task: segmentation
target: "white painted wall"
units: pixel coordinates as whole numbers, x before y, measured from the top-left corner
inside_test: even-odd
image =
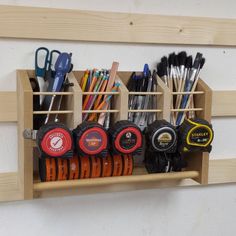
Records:
[[[122,193],[52,199],[0,204],[0,235],[41,235],[72,235],[165,235],[236,235],[236,229],[234,221],[236,215],[236,190],[235,185],[205,187],[151,190]],[[34,68],[34,50],[40,46],[45,46],[51,49],[58,49],[73,52],[73,62],[76,69],[84,69],[96,66],[96,67],[109,68],[113,60],[119,60],[121,70],[141,70],[145,61],[154,67],[156,63],[162,56],[174,51],[185,49],[192,54],[201,51],[205,56],[207,61],[201,77],[214,89],[236,89],[236,79],[235,64],[236,48],[208,47],[188,47],[176,46],[116,44],[40,41],[26,40],[0,39],[0,60],[1,64],[0,85],[0,90],[15,90],[15,69],[21,68]],[[155,0],[121,0],[117,1],[113,0],[43,0],[39,1],[21,0],[0,0],[0,4],[22,5],[93,10],[148,13],[170,15],[183,15],[230,18],[235,18],[236,1],[232,0],[207,0],[171,0],[167,1]],[[213,123],[215,131],[214,149],[211,156],[215,158],[223,158],[236,157],[236,146],[234,142],[234,135],[236,131],[235,118],[214,119]],[[16,171],[17,166],[16,124],[0,124],[0,172]],[[227,143],[223,140],[227,138]]]

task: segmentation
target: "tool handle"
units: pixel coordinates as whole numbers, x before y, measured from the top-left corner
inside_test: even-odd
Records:
[[[36,77],[42,77],[44,78],[46,73],[47,67],[49,56],[49,51],[48,49],[44,47],[41,47],[37,49],[35,53],[35,73]],[[40,67],[38,62],[39,58],[39,53],[40,55],[43,51],[45,55],[44,64],[43,62],[43,67]]]

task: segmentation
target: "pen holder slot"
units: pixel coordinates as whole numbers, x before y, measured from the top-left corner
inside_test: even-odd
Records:
[[[110,126],[115,123],[115,122],[123,119],[127,119],[127,112],[124,105],[122,104],[126,104],[128,100],[128,92],[125,86],[122,81],[117,74],[115,79],[120,81],[120,85],[117,92],[83,92],[80,86],[81,85],[79,85],[81,92],[83,98],[82,99],[81,111],[82,111],[81,121],[82,123],[84,114],[88,114],[87,120],[92,114],[97,113],[95,114],[99,115],[102,113],[110,113]],[[104,99],[104,96],[112,96],[110,100],[110,108],[108,109],[94,109],[94,106],[92,110],[84,109],[83,108],[83,103],[87,96],[95,96],[97,97],[102,95]],[[78,84],[80,84],[82,78],[85,72],[86,71],[75,71],[74,74],[77,80]]]
[[[128,101],[126,107],[126,111],[127,115],[126,119],[128,119],[128,114],[131,113],[155,113],[156,115],[156,119],[167,119],[168,115],[169,115],[167,110],[163,108],[169,107],[168,106],[168,102],[170,94],[169,90],[168,89],[159,77],[157,75],[157,91],[155,92],[138,92],[128,91]],[[150,109],[149,108],[145,109],[129,109],[128,105],[130,96],[136,96],[134,95],[147,96],[155,96],[156,98],[156,108]],[[132,72],[119,72],[118,75],[122,80],[125,86],[127,86],[129,80],[132,74]]]
[[[176,120],[177,112],[181,112],[188,113],[189,118],[193,118],[193,114],[190,113],[194,111],[194,118],[201,118],[211,123],[211,116],[212,94],[212,90],[208,86],[203,80],[199,79],[198,83],[194,92],[171,92],[170,110],[170,114],[169,119],[173,121],[173,114]],[[207,184],[208,182],[209,157],[209,153],[205,152],[197,152],[191,153],[191,152],[184,155],[187,161],[188,165],[186,170],[197,171],[199,172],[199,176],[195,180],[202,184]],[[190,104],[187,108],[183,109],[174,109],[172,104],[173,100],[175,100],[178,95],[189,95],[193,102],[194,107]]]
[[[56,115],[58,118],[59,122],[61,122],[68,126],[68,128],[72,128],[71,129],[75,128],[78,123],[79,119],[79,101],[81,96],[80,93],[80,89],[74,76],[72,72],[68,76],[68,81],[71,85],[66,88],[63,92],[35,92],[31,89],[33,100],[34,102],[34,98],[41,95],[46,96],[51,96],[56,95],[54,104],[53,105],[51,111],[46,110],[41,108],[42,109],[37,109],[33,110],[32,114],[33,116],[40,115],[45,115],[49,114],[49,121],[53,122]],[[32,70],[29,70],[25,71],[20,71],[25,74],[26,80],[30,81],[30,78],[35,78],[35,72]],[[59,108],[58,106],[60,101],[59,101],[61,98],[61,104]]]
[[[17,91],[19,99],[18,100],[18,110],[19,124],[18,128],[19,136],[19,161],[22,166],[28,174],[28,181],[32,186],[35,181],[37,182],[39,178],[38,171],[38,158],[39,154],[36,145],[36,141],[29,139],[24,139],[22,135],[25,129],[36,129],[33,125],[35,116],[45,116],[50,113],[50,117],[49,121],[53,121],[55,116],[58,115],[59,121],[65,124],[68,128],[73,129],[78,125],[80,119],[81,113],[80,102],[82,98],[81,92],[77,82],[72,72],[68,76],[68,81],[74,86],[68,86],[66,90],[62,92],[58,92],[54,93],[50,92],[39,92],[33,91],[31,84],[30,79],[35,79],[35,74],[34,70],[17,70]],[[62,101],[61,105],[60,110],[58,110],[56,104],[53,106],[51,111],[44,110],[34,105],[36,97],[41,95],[51,95],[62,96]],[[33,192],[33,186],[32,189]]]

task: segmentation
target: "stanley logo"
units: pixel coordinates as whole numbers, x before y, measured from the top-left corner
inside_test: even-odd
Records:
[[[204,137],[209,136],[209,133],[208,132],[205,132],[201,133],[192,133],[191,136],[194,137]]]

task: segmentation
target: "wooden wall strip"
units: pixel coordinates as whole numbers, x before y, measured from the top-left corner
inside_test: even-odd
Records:
[[[226,159],[212,160],[210,161],[209,176],[209,184],[213,184],[232,183],[236,183],[236,158],[234,159]]]
[[[227,45],[236,46],[236,19],[226,19],[194,17],[172,16],[162,16],[156,15],[102,12],[71,10],[27,7],[15,6],[0,6],[0,37],[18,38],[41,39],[72,40],[109,42],[144,43],[180,44],[215,45]]]
[[[16,92],[0,92],[0,122],[16,122],[17,120],[17,107],[16,102],[17,104]]]
[[[0,202],[3,201],[8,201],[23,200],[23,194],[21,190],[19,189],[18,180],[18,173],[14,172],[12,173],[0,173]]]
[[[212,102],[213,100],[212,107],[212,116],[216,117],[219,116],[236,116],[236,91],[213,91],[213,95]]]

